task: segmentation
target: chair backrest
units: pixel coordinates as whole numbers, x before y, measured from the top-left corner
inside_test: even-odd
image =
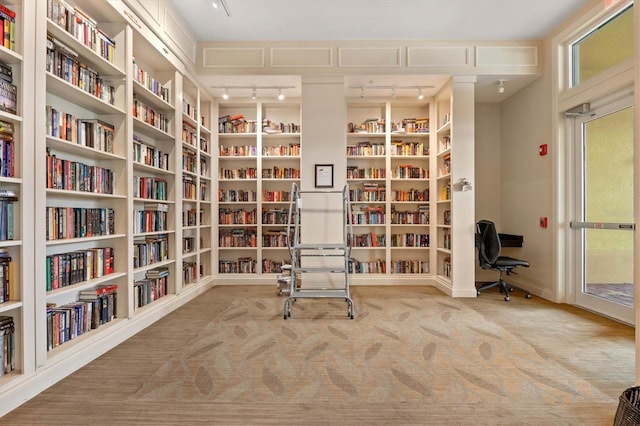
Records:
[[[491,269],[499,256],[501,251],[501,245],[498,232],[494,222],[487,220],[479,220],[476,225],[476,243],[478,250],[479,266],[483,269]]]

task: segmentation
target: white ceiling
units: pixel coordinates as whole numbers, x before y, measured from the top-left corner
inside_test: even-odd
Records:
[[[190,29],[200,41],[228,41],[383,40],[541,40],[580,9],[594,0],[224,0],[231,14],[227,16],[223,7],[214,8],[211,0],[169,0],[188,24]],[[483,102],[498,102],[530,83],[534,77],[496,75],[480,77],[476,86],[476,100]],[[347,85],[396,85],[434,85],[443,78],[434,75],[435,81],[425,76],[377,76],[352,76],[347,78]],[[256,77],[245,76],[230,80],[230,76],[208,76],[203,79],[208,86],[227,85],[278,84],[278,77],[256,82]],[[505,95],[497,96],[497,79],[507,79]],[[222,91],[211,90],[217,96]],[[299,93],[287,93],[289,97]],[[298,91],[298,82],[294,91]]]

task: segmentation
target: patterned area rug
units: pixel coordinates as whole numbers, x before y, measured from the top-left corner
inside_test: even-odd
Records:
[[[291,318],[284,321],[282,314],[284,298],[275,296],[275,290],[251,291],[239,287],[228,291],[211,307],[212,319],[180,354],[170,358],[130,397],[130,401],[295,402],[341,402],[345,403],[420,402],[424,404],[561,404],[573,402],[613,402],[610,398],[584,380],[557,364],[543,358],[529,345],[463,304],[432,288],[410,287],[355,287],[352,295],[356,305],[355,320],[348,319],[346,303],[340,300],[303,299],[294,302]]]

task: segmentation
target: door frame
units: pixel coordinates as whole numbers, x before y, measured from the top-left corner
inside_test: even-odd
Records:
[[[568,187],[568,193],[573,194],[570,198],[569,216],[568,221],[584,221],[577,216],[582,207],[584,187],[582,177],[583,167],[581,163],[582,153],[582,128],[583,124],[627,108],[634,108],[634,98],[628,94],[611,99],[601,99],[587,113],[575,114],[566,113],[570,132],[569,143],[571,144],[570,155],[571,173],[567,174],[569,178]],[[577,306],[631,325],[635,325],[635,306],[631,307],[623,305],[583,292],[584,279],[583,254],[582,248],[584,239],[584,233],[582,229],[573,229],[568,222],[569,237],[568,242],[569,248],[568,269],[572,278],[566,283],[569,299]],[[638,248],[634,246],[634,251]],[[631,232],[627,230],[623,232]]]

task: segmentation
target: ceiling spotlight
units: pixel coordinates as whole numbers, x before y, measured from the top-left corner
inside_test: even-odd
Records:
[[[278,100],[282,100],[281,101],[285,99],[285,97],[283,93],[282,94],[282,89],[278,89]]]
[[[225,87],[222,97],[224,100],[228,100],[229,98],[228,88],[227,90]]]
[[[218,2],[219,1],[215,0],[212,2],[212,6],[216,9],[218,8]]]
[[[359,88],[361,89],[360,92],[360,98],[365,98],[366,94],[365,96],[365,88],[363,87]]]
[[[506,81],[507,80],[499,79],[498,82],[498,92],[499,94],[503,94],[505,92],[505,88],[504,84]]]
[[[391,96],[394,100],[395,99],[397,95],[396,94],[396,90],[394,86],[392,89]]]
[[[419,88],[418,91],[418,98],[419,100],[423,100],[424,99],[424,95],[422,91],[422,88]]]
[[[253,87],[251,94],[251,99],[254,100],[256,99],[257,95],[256,89],[254,88]]]

